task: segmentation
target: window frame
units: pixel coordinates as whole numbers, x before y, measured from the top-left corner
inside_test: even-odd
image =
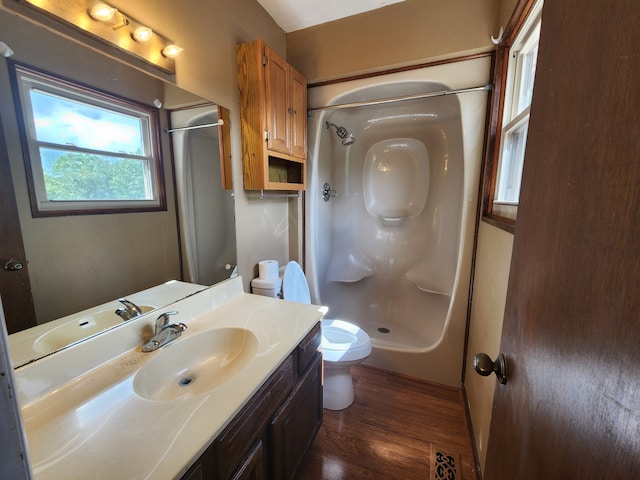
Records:
[[[517,203],[496,201],[495,197],[500,177],[501,153],[505,139],[503,133],[517,130],[521,126],[526,125],[527,131],[531,104],[519,112],[504,112],[508,108],[513,108],[512,96],[515,88],[509,83],[516,72],[512,71],[521,68],[521,62],[509,62],[514,46],[522,35],[526,36],[533,31],[541,16],[542,8],[542,0],[520,0],[517,4],[506,28],[502,40],[497,49],[494,71],[494,90],[491,101],[488,137],[484,172],[483,203],[482,219],[486,222],[514,234],[517,214]],[[505,125],[505,113],[509,119]]]
[[[160,126],[158,109],[154,107],[21,63],[9,60],[11,84],[23,156],[32,217],[48,217],[74,215],[87,215],[163,211],[167,210],[162,153],[160,141]],[[68,150],[97,155],[102,155],[144,162],[146,189],[151,192],[151,199],[105,200],[50,200],[46,198],[46,190],[40,152],[40,147],[50,145],[59,147],[64,144],[52,144],[35,139],[34,117],[31,105],[29,84],[42,84],[41,92],[53,94],[72,101],[78,101],[94,107],[139,118],[143,126],[143,144],[146,151],[141,155],[118,153],[82,147],[68,146]]]

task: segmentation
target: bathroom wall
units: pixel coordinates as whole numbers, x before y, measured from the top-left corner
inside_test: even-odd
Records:
[[[499,31],[500,0],[456,0],[444,2],[437,0],[408,0],[355,16],[293,32],[287,34],[287,59],[311,82],[397,67],[492,50],[491,35],[497,36]]]
[[[482,377],[475,372],[473,366],[473,356],[480,352],[487,353],[493,360],[497,357],[499,350],[513,242],[513,235],[484,222],[480,222],[479,226],[474,281],[473,299],[469,332],[464,386],[466,391],[480,464],[484,470],[491,418],[494,390],[496,383],[495,376]]]
[[[467,351],[466,368],[463,380],[473,427],[474,439],[482,472],[484,471],[490,428],[494,391],[496,383],[494,376],[488,378],[479,376],[473,369],[473,357],[476,353],[483,352],[495,359],[499,352],[513,243],[513,235],[482,221],[478,225],[478,238],[472,304]],[[506,27],[519,0],[501,0],[500,11],[500,26]]]

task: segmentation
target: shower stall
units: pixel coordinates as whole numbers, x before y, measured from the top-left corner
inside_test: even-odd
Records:
[[[185,281],[206,285],[212,285],[229,277],[237,263],[234,212],[234,202],[230,191],[223,190],[221,175],[217,107],[213,105],[173,111],[170,115],[173,127],[171,132],[175,172],[182,252],[183,273]]]
[[[354,322],[371,336],[373,351],[366,364],[458,387],[461,377],[474,229],[477,208],[487,97],[486,87],[490,77],[489,56],[447,64],[312,88],[309,93],[311,116],[309,120],[309,176],[306,198],[306,271],[314,302],[330,307],[326,317]],[[454,90],[469,90],[458,94],[439,94]]]

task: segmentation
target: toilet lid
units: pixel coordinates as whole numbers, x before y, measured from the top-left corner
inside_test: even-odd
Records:
[[[286,266],[284,271],[282,292],[284,300],[307,304],[311,303],[310,293],[307,281],[303,271],[298,263],[294,261],[290,261]]]

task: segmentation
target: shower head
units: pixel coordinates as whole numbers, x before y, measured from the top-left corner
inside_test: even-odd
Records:
[[[355,141],[353,134],[350,134],[343,126],[339,126],[329,122],[325,121],[326,127],[328,130],[332,126],[335,128],[337,136],[341,139],[343,145],[346,146],[353,144]]]

